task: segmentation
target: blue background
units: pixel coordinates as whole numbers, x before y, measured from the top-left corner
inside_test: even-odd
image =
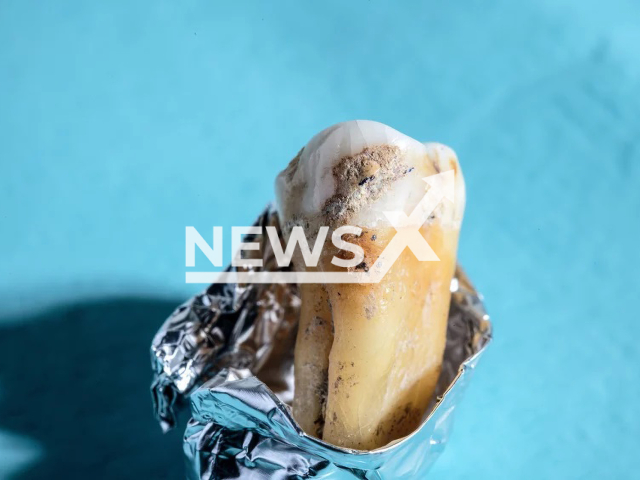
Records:
[[[180,478],[182,470],[179,432],[163,437],[150,414],[148,348],[153,332],[177,303],[203,287],[184,284],[184,227],[190,224],[207,233],[213,225],[249,224],[272,196],[272,178],[314,133],[335,122],[358,118],[380,120],[416,138],[448,143],[458,152],[468,185],[468,202],[459,258],[486,299],[495,327],[495,341],[481,362],[457,416],[451,442],[433,470],[433,479],[586,479],[634,477],[640,443],[640,368],[638,301],[640,181],[640,3],[632,0],[529,0],[462,0],[455,2],[238,2],[170,1],[52,2],[0,0],[0,477],[31,479],[66,473],[66,478]]]

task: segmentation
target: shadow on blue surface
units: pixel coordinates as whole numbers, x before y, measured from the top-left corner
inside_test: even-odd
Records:
[[[109,299],[59,307],[28,319],[16,319],[0,329],[0,430],[26,437],[40,445],[44,454],[39,460],[16,474],[14,478],[19,480],[53,478],[79,479],[120,478],[183,478],[184,470],[181,449],[181,427],[164,437],[152,415],[149,387],[151,374],[149,366],[149,346],[153,335],[163,320],[179,302],[149,299]]]

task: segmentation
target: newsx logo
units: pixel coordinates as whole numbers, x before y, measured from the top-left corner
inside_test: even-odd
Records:
[[[317,267],[329,230],[329,226],[321,226],[312,249],[301,226],[293,227],[284,249],[275,226],[260,227],[256,226],[232,227],[232,250],[235,254],[232,261],[232,267],[248,266],[258,268],[254,271],[197,272],[186,271],[186,283],[379,283],[405,248],[409,248],[419,261],[440,261],[419,230],[443,199],[454,201],[454,174],[453,170],[423,178],[429,187],[410,215],[402,211],[383,212],[396,233],[368,271],[339,271],[335,272],[315,271],[265,271],[260,269],[263,265],[262,258],[242,259],[242,251],[256,251],[261,247],[259,242],[243,242],[243,235],[267,235],[278,266],[288,267],[298,245],[306,267]],[[211,247],[194,227],[187,226],[185,232],[185,246],[186,267],[195,267],[196,246],[215,267],[223,267],[223,227],[213,227],[213,243]],[[346,241],[342,237],[347,234],[360,235],[362,231],[361,227],[346,225],[335,229],[331,236],[331,242],[336,248],[354,254],[351,258],[345,259],[334,256],[330,263],[345,268],[358,266],[364,260],[364,252],[360,246]]]

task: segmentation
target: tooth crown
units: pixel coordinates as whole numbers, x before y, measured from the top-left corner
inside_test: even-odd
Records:
[[[338,124],[324,130],[311,139],[276,180],[276,195],[278,211],[285,224],[285,230],[292,225],[308,225],[315,231],[321,223],[330,226],[349,223],[365,227],[388,225],[384,211],[403,211],[408,214],[421,200],[426,190],[423,178],[453,169],[455,177],[455,200],[453,204],[443,202],[438,211],[443,221],[460,223],[464,209],[464,182],[455,152],[442,144],[433,143],[423,144],[381,123],[362,120],[356,120]]]

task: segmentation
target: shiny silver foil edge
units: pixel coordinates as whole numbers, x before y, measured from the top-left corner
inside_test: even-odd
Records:
[[[259,374],[284,401],[292,399],[293,377],[293,359],[289,349],[294,345],[300,301],[297,292],[297,286],[288,284],[212,284],[204,291],[177,308],[165,322],[154,337],[151,347],[151,361],[154,374],[151,390],[155,414],[163,430],[167,431],[176,425],[176,415],[191,392],[227,366]],[[261,270],[283,271],[288,269],[278,267],[269,242],[261,235],[245,235],[245,242],[260,242],[260,250],[247,252],[263,259],[263,268],[248,266],[228,267],[227,271],[249,272]],[[257,219],[253,226],[274,226],[279,229],[279,222],[274,208],[270,204]]]
[[[293,377],[293,352],[300,303],[295,285],[279,284],[243,284],[213,285],[177,309],[167,320],[154,338],[151,349],[154,374],[152,393],[157,418],[165,431],[175,425],[175,411],[190,397],[192,416],[185,433],[184,449],[188,462],[188,478],[200,480],[250,478],[298,479],[302,478],[363,479],[422,478],[444,447],[452,421],[451,415],[469,381],[477,361],[491,339],[491,325],[480,296],[459,267],[452,282],[452,297],[443,365],[433,405],[420,427],[410,435],[383,448],[367,452],[356,451],[333,446],[304,433],[292,417],[288,405],[292,397]],[[265,270],[278,269],[268,242],[263,243],[260,250]],[[278,225],[277,213],[269,206],[258,219],[255,226]],[[229,267],[242,271],[258,270],[251,267]],[[262,243],[262,235],[248,240]]]

